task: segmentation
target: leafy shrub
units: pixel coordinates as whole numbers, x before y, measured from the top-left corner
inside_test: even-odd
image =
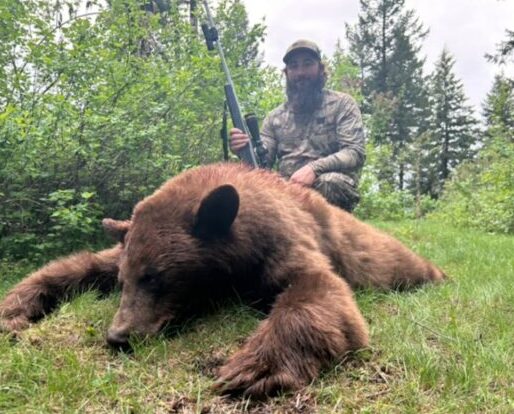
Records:
[[[224,80],[217,54],[208,52],[203,40],[176,7],[165,13],[148,13],[137,0],[102,2],[95,12],[82,14],[69,3],[28,0],[8,6],[1,5],[0,46],[0,257],[65,253],[96,239],[102,230],[98,220],[100,213],[119,219],[127,218],[136,202],[153,191],[167,179],[192,166],[221,160],[220,124],[224,98],[223,89]],[[264,102],[255,110],[260,117],[270,109],[281,77],[259,67],[258,46],[264,34],[263,25],[249,25],[243,4],[234,0],[224,0],[217,5],[216,16],[224,35],[226,54],[242,104]],[[62,9],[70,15],[62,21]]]
[[[491,232],[506,233],[514,233],[514,170],[513,166],[514,154],[514,141],[500,134],[494,137],[488,145],[481,151],[478,159],[474,162],[468,162],[458,168],[445,188],[437,210],[431,216],[445,220],[459,226],[472,227]]]
[[[356,215],[363,219],[394,220],[399,220],[424,216],[427,212],[432,211],[435,207],[435,201],[431,199],[428,195],[422,195],[417,201],[415,195],[406,190],[398,190],[390,179],[390,175],[389,165],[391,158],[391,147],[387,145],[378,145],[368,144],[366,149],[367,153],[367,160],[362,172],[359,188],[361,196],[361,200],[355,211]]]
[[[66,190],[58,190],[49,194],[48,199],[52,206],[50,215],[51,221],[49,228],[49,232],[45,240],[45,244],[49,250],[56,251],[64,251],[87,247],[87,245],[95,244],[96,239],[101,233],[101,227],[99,224],[103,214],[102,208],[94,201],[95,193],[84,191],[79,194],[73,189]]]
[[[48,223],[40,223],[40,228],[44,229],[43,233],[29,231],[25,232],[20,231],[2,238],[0,248],[4,257],[19,258],[29,257],[35,260],[42,259],[51,255],[65,254],[72,250],[98,246],[103,235],[100,223],[103,213],[102,208],[94,201],[96,193],[84,191],[79,194],[73,189],[55,191],[40,200],[38,214],[49,218]],[[30,227],[35,227],[37,222],[35,212],[28,216],[31,222]]]

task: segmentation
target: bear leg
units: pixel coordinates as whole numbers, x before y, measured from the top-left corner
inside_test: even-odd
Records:
[[[301,388],[318,376],[320,370],[331,362],[339,360],[349,351],[355,350],[368,346],[368,337],[367,326],[358,309],[349,286],[332,272],[328,271],[322,273],[305,273],[295,278],[290,284],[277,298],[268,318],[261,323],[256,331],[239,351],[235,353],[219,371],[219,376],[214,388],[224,394],[236,395],[241,394],[255,398],[261,398],[282,392]]]
[[[31,322],[35,322],[54,309],[58,303],[78,292],[94,288],[106,293],[114,289],[117,283],[118,261],[122,248],[121,244],[111,248],[96,253],[86,252],[81,252],[65,258],[55,260],[30,275],[19,283],[11,290],[0,304],[0,331],[15,332],[27,328]]]

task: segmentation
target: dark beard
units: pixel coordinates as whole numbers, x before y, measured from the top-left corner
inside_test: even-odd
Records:
[[[286,78],[286,91],[289,103],[292,105],[294,112],[305,114],[312,113],[317,109],[321,107],[323,95],[322,92],[324,84],[324,78],[321,73],[316,79],[303,79],[301,86],[298,81],[292,81]]]

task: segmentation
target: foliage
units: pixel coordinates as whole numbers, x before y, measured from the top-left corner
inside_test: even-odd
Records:
[[[95,192],[82,191],[78,196],[73,188],[69,190],[58,190],[49,194],[48,200],[51,204],[52,213],[50,217],[50,227],[43,244],[38,244],[37,247],[44,252],[48,249],[60,251],[75,250],[93,247],[91,240],[87,240],[97,232],[98,225],[103,215],[102,207],[94,201]]]
[[[514,233],[514,170],[511,163],[514,158],[514,141],[506,139],[502,136],[495,136],[489,144],[480,152],[479,157],[475,162],[465,162],[455,173],[445,189],[439,208],[432,216],[452,223],[457,226],[477,228],[493,232]]]
[[[384,171],[390,171],[391,167],[390,163],[392,151],[391,147],[387,145],[375,146],[369,142],[366,149],[367,153],[367,160],[362,172],[359,187],[361,196],[361,200],[354,213],[361,219],[398,220],[420,217],[424,215],[435,208],[434,202],[427,196],[421,196],[417,199],[410,191],[396,189],[388,180],[383,177]]]
[[[329,74],[326,87],[330,89],[342,91],[351,95],[359,104],[363,104],[362,85],[359,67],[355,64],[349,54],[344,51],[339,42],[332,57],[328,62],[328,70]]]
[[[201,37],[173,6],[163,13],[147,13],[137,0],[109,1],[109,8],[97,5],[82,15],[78,15],[79,2],[70,2],[67,10],[60,1],[29,0],[1,5],[0,79],[0,235],[2,239],[0,254],[30,254],[29,244],[68,250],[78,237],[98,238],[100,223],[69,230],[67,243],[49,243],[46,233],[56,231],[55,224],[71,220],[53,200],[57,194],[69,197],[66,208],[96,221],[101,205],[103,214],[118,218],[128,218],[134,204],[170,177],[189,167],[222,159],[218,132],[223,104],[223,77],[217,54],[208,52]],[[275,94],[279,81],[266,69],[261,69],[257,48],[263,37],[264,27],[260,25],[249,26],[244,8],[238,0],[227,0],[219,3],[215,16],[222,27],[227,56],[242,104],[260,102],[258,109],[260,116],[271,108],[272,98],[259,99]],[[94,195],[94,205],[81,197],[88,192]],[[42,238],[47,239],[47,244],[39,243]]]

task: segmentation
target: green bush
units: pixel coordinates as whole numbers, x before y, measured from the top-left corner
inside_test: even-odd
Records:
[[[434,200],[427,195],[421,195],[418,200],[414,194],[407,190],[398,190],[393,182],[390,178],[392,174],[390,174],[391,147],[387,145],[378,145],[368,144],[366,149],[367,153],[367,160],[362,172],[359,188],[361,196],[361,200],[355,211],[356,215],[363,219],[386,220],[384,221],[418,218],[433,210],[436,204]]]
[[[102,234],[101,229],[100,222],[103,216],[103,209],[94,201],[95,193],[84,191],[79,194],[73,189],[66,190],[58,190],[49,194],[48,200],[51,204],[50,215],[51,220],[48,233],[45,239],[45,244],[49,250],[60,251],[73,250],[86,247],[88,245],[94,245],[98,236]]]
[[[36,260],[43,259],[49,255],[56,255],[83,248],[92,248],[102,244],[103,234],[100,223],[104,213],[102,208],[95,200],[95,193],[86,191],[79,193],[73,189],[55,191],[40,200],[38,212],[43,217],[48,217],[48,222],[39,223],[43,234],[31,231],[17,232],[2,238],[0,244],[0,249],[5,256],[17,259],[27,257]],[[31,223],[28,228],[37,226],[36,215],[29,212],[26,216]]]
[[[137,0],[110,1],[95,12],[82,15],[69,4],[69,19],[62,21],[60,2],[29,0],[6,6],[1,4],[0,47],[0,257],[61,254],[94,241],[101,232],[99,219],[102,214],[119,219],[128,218],[135,204],[171,177],[192,166],[222,160],[219,132],[224,97],[223,90],[224,78],[217,53],[208,51],[203,40],[175,7],[164,13],[148,13]],[[226,0],[218,4],[216,16],[223,33],[226,55],[242,105],[249,102],[260,117],[273,105],[280,79],[276,74],[259,66],[258,46],[265,32],[262,24],[248,25],[243,4],[234,0]]]
[[[513,166],[514,154],[514,140],[500,134],[492,138],[491,142],[480,152],[479,157],[475,162],[467,162],[455,171],[450,182],[446,186],[436,211],[430,215],[436,218],[445,220],[459,226],[476,228],[491,232],[504,233],[514,233],[514,170]]]

